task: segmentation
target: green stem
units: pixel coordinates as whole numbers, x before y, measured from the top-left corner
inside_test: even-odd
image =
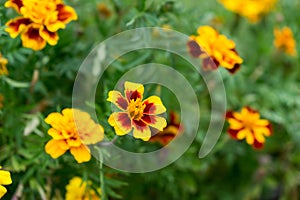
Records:
[[[107,200],[106,194],[105,191],[104,173],[103,170],[103,153],[102,153],[100,148],[97,148],[99,156],[99,160],[100,174],[100,179],[101,195],[101,200]]]

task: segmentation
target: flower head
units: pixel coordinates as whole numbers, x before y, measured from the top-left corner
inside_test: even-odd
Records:
[[[7,28],[5,30],[9,33],[12,38],[14,38],[21,34],[21,39],[24,47],[31,48],[34,50],[40,50],[44,48],[47,43],[51,45],[56,45],[59,38],[57,32],[60,29],[64,29],[69,22],[78,18],[75,11],[72,7],[64,5],[63,0],[9,0],[5,3],[5,7],[10,8],[14,8],[21,16],[11,20],[6,23]]]
[[[66,200],[101,200],[99,196],[97,195],[96,191],[91,188],[92,187],[92,183],[89,181],[84,181],[79,177],[73,177],[70,181],[68,185],[66,187]],[[99,187],[97,190],[98,194],[102,192],[101,191]]]
[[[170,112],[170,121],[167,126],[163,129],[163,131],[158,132],[158,133],[151,137],[149,141],[152,142],[157,142],[164,146],[168,144],[176,135],[181,134],[183,131],[183,127],[179,122],[178,115],[174,112]]]
[[[199,35],[192,35],[188,43],[188,47],[190,52],[192,56],[198,58],[198,57],[203,59],[203,67],[206,69],[214,69],[219,66],[221,66],[228,70],[232,73],[236,72],[240,67],[240,65],[243,61],[236,51],[235,47],[236,47],[234,42],[223,35],[218,33],[215,29],[209,26],[200,26],[197,31]]]
[[[1,52],[0,55],[0,76],[3,75],[8,75],[8,71],[6,67],[6,66],[8,62],[8,60],[2,57]]]
[[[230,125],[228,131],[229,135],[233,138],[239,140],[247,139],[246,140],[246,142],[250,145],[251,145],[255,148],[262,148],[265,142],[265,137],[267,137],[271,135],[272,134],[270,122],[268,120],[260,119],[260,114],[256,111],[252,109],[249,107],[243,107],[240,113],[236,112],[230,112],[232,111],[227,112],[226,117],[226,118]]]
[[[86,145],[95,144],[100,141],[104,139],[104,131],[103,127],[99,124],[97,124],[91,119],[89,114],[80,110],[67,108],[62,111],[62,114],[56,112],[49,114],[45,120],[46,123],[53,127],[48,130],[48,134],[53,138],[45,145],[45,151],[53,158],[57,158],[64,154],[68,149],[74,157],[77,162],[80,163],[89,161],[91,159],[90,150]]]
[[[157,96],[151,96],[143,101],[144,86],[140,84],[129,82],[125,82],[124,86],[125,88],[125,97],[118,91],[110,91],[107,100],[111,102],[117,106],[121,111],[112,113],[108,120],[109,124],[114,127],[116,134],[121,136],[129,133],[133,128],[133,135],[135,138],[139,138],[145,141],[148,141],[154,132],[162,131],[167,124],[164,118],[156,115],[164,113],[166,109],[162,103],[161,99]]]
[[[2,169],[1,165],[0,168],[0,199],[6,194],[7,190],[3,185],[8,185],[12,183],[12,181],[11,177],[10,172],[3,170]]]
[[[250,22],[255,23],[259,21],[262,16],[270,11],[274,6],[277,1],[278,0],[219,0],[220,3],[227,9],[238,14],[247,18]]]
[[[292,56],[296,56],[297,52],[296,51],[296,42],[294,38],[292,30],[288,27],[285,27],[281,29],[275,28],[274,31],[274,37],[275,35],[274,42],[274,46],[278,49],[283,51],[288,54]]]

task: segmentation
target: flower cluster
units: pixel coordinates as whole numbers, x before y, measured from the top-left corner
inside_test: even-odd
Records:
[[[240,15],[245,17],[251,22],[255,23],[259,21],[262,16],[270,11],[274,6],[277,1],[278,0],[219,0],[220,3],[224,5],[225,8]]]
[[[121,136],[129,133],[133,128],[133,137],[148,141],[151,137],[153,135],[159,131],[163,131],[163,129],[167,124],[165,118],[156,115],[163,114],[166,110],[161,100],[158,96],[151,96],[143,101],[144,86],[140,84],[129,82],[125,82],[124,86],[125,88],[125,97],[118,91],[113,90],[109,92],[109,96],[107,100],[111,102],[117,106],[121,111],[112,113],[108,120],[109,124],[114,127],[116,134]]]
[[[77,109],[71,109],[67,108],[62,111],[62,114],[56,112],[49,114],[45,121],[48,125],[49,124],[53,127],[48,130],[48,134],[53,138],[45,145],[45,151],[50,154],[52,158],[57,158],[64,154],[68,149],[74,157],[77,162],[80,163],[89,161],[91,159],[90,150],[86,145],[95,144],[98,142],[103,140],[104,136],[104,129],[100,124],[96,124],[90,117],[88,113],[81,111]]]
[[[251,145],[255,148],[262,148],[265,142],[265,137],[269,136],[272,134],[270,122],[268,120],[260,119],[260,114],[256,111],[252,109],[249,107],[243,107],[240,113],[231,111],[227,112],[226,117],[227,120],[230,125],[228,131],[229,135],[233,138],[239,140],[247,139],[246,140],[246,142],[250,145]]]
[[[6,23],[7,28],[5,30],[9,33],[12,38],[16,38],[20,33],[23,46],[35,50],[40,50],[44,48],[47,43],[51,45],[56,45],[58,41],[59,37],[57,33],[58,29],[64,29],[69,22],[73,20],[77,20],[77,15],[75,11],[72,7],[65,5],[62,0],[9,0],[5,3],[5,7],[10,8],[14,8],[21,16],[15,18],[11,20]]]
[[[11,177],[10,172],[3,170],[2,169],[1,165],[0,167],[0,198],[1,198],[6,194],[7,190],[3,185],[8,185],[12,183],[12,181]]]
[[[200,26],[197,31],[199,35],[192,35],[188,43],[188,47],[190,52],[192,56],[198,58],[198,57],[203,59],[203,67],[206,69],[215,69],[219,66],[221,66],[228,70],[232,73],[235,73],[240,67],[240,65],[243,61],[241,57],[238,54],[236,50],[236,46],[234,42],[223,35],[218,33],[215,29],[209,26]]]
[[[275,30],[274,28],[274,34],[275,38],[274,41],[274,45],[277,49],[281,50],[289,55],[294,56],[296,56],[296,42],[294,38],[292,30],[288,27],[285,27],[281,29],[276,28]]]
[[[69,182],[69,183],[66,187],[66,200],[101,200],[98,194],[101,194],[101,192],[100,188],[97,188],[97,192],[90,187],[92,187],[92,183],[89,181],[84,181],[79,177],[73,177]]]
[[[178,117],[178,115],[174,112],[170,112],[170,121],[167,126],[163,129],[163,131],[158,132],[158,133],[151,137],[149,141],[151,142],[155,142],[159,143],[164,146],[168,144],[176,135],[180,134],[183,132],[183,128],[182,124],[180,124]]]
[[[8,75],[8,71],[6,66],[8,62],[8,60],[2,57],[2,55],[0,52],[0,76],[3,75]]]

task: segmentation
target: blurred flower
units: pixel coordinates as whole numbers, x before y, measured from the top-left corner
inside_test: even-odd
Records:
[[[53,46],[57,44],[59,38],[57,32],[60,29],[64,29],[69,22],[73,20],[77,20],[77,16],[75,10],[71,7],[64,4],[62,0],[9,0],[5,3],[5,7],[10,8],[14,8],[18,13],[22,15],[11,20],[6,23],[7,28],[5,30],[9,33],[12,38],[16,38],[20,33],[23,46],[35,50],[40,50],[44,48],[47,43]]]
[[[168,144],[177,134],[181,134],[183,132],[183,128],[179,121],[178,116],[175,112],[170,112],[170,121],[167,126],[163,129],[163,131],[158,132],[158,133],[151,137],[149,141],[152,142],[157,142],[164,146]]]
[[[227,37],[223,35],[218,33],[215,29],[209,26],[200,26],[197,31],[199,33],[196,36],[192,35],[188,43],[188,47],[190,52],[192,56],[198,58],[198,57],[203,59],[203,67],[208,70],[215,69],[219,66],[221,66],[228,70],[232,73],[235,73],[240,67],[240,65],[243,61],[241,57],[238,54],[235,49],[235,43],[231,40],[227,39]]]
[[[270,11],[274,6],[277,1],[278,0],[219,0],[220,3],[227,9],[238,14],[247,18],[250,22],[254,23],[259,21],[262,16]]]
[[[117,106],[122,111],[112,113],[109,118],[108,121],[111,126],[113,126],[117,135],[124,135],[128,133],[133,129],[133,135],[135,138],[139,138],[145,141],[148,141],[155,131],[162,131],[167,124],[164,118],[156,115],[163,114],[166,110],[161,100],[158,96],[151,96],[143,101],[144,86],[140,84],[128,82],[125,82],[124,86],[125,88],[125,97],[118,91],[110,91],[109,96],[107,100],[111,102]]]
[[[8,62],[8,60],[2,57],[2,55],[0,52],[0,76],[3,75],[8,75],[8,71],[6,67],[6,66]]]
[[[231,111],[227,112],[226,117],[226,118],[230,125],[228,131],[228,132],[231,137],[235,139],[240,140],[246,139],[246,142],[250,145],[251,145],[255,148],[262,148],[265,142],[265,137],[269,136],[272,134],[271,125],[269,121],[268,120],[260,119],[260,114],[256,111],[252,109],[249,107],[243,107],[240,113]]]
[[[84,181],[79,177],[73,177],[69,182],[69,183],[66,187],[66,200],[100,200],[100,198],[97,194],[91,187],[92,187],[92,183],[89,181]],[[101,193],[101,189],[99,188],[98,187],[97,191],[100,195]]]
[[[3,170],[2,169],[1,165],[0,167],[0,198],[1,198],[6,194],[7,190],[3,185],[8,185],[12,183],[12,181],[11,177],[10,172]]]
[[[283,51],[288,54],[292,56],[296,56],[297,52],[296,51],[296,42],[294,38],[293,33],[289,27],[285,27],[281,29],[275,28],[274,31],[274,36],[275,36],[274,40],[274,44],[276,48]]]
[[[4,97],[1,93],[0,95],[0,109],[2,109],[3,105]]]
[[[110,18],[112,16],[112,12],[105,3],[99,3],[97,6],[98,11],[102,17],[103,16],[105,18]]]
[[[87,113],[76,109],[69,108],[62,110],[62,114],[56,112],[49,114],[45,120],[46,123],[53,127],[48,130],[48,134],[53,138],[45,145],[45,151],[53,158],[57,158],[64,154],[68,149],[74,157],[77,162],[80,163],[89,161],[91,159],[90,150],[86,145],[95,144],[100,141],[104,139],[104,129],[100,124],[96,124],[90,117],[91,116]]]

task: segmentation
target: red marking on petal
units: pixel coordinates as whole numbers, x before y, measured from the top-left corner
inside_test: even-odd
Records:
[[[155,103],[150,103],[147,101],[143,103],[147,104],[146,105],[146,107],[144,109],[144,114],[151,114],[155,113],[156,107],[154,104]]]
[[[237,135],[240,130],[227,129],[229,130],[227,131],[230,136],[234,139],[237,139]]]
[[[271,124],[269,123],[270,124],[265,127],[268,128],[270,130],[271,136],[273,133],[273,129]]]
[[[232,111],[227,111],[225,117],[226,119],[233,118],[234,118],[233,113]]]
[[[212,57],[206,56],[208,57],[203,58],[202,63],[203,66],[202,67],[204,71],[216,70],[219,66],[219,62],[217,60],[210,58]]]
[[[128,106],[128,103],[126,99],[122,97],[119,97],[116,102],[120,107],[121,108],[124,110],[126,110]]]
[[[137,121],[138,120],[132,120],[133,122],[133,126],[138,130],[144,132],[144,130],[148,128],[148,125],[141,120]]]
[[[262,143],[258,142],[255,138],[253,145],[252,146],[256,149],[262,149],[264,147],[264,143]]]
[[[233,68],[231,69],[227,69],[231,74],[235,74],[240,68],[240,64],[235,64]]]
[[[126,92],[126,96],[129,101],[133,99],[134,100],[136,100],[138,98],[142,98],[142,95],[136,90],[134,91],[128,91]]]
[[[189,40],[187,44],[189,52],[193,57],[197,58],[203,53],[204,53],[201,49],[201,48],[196,41],[193,40]]]
[[[143,115],[142,120],[148,124],[152,124],[156,123],[155,117],[152,117],[148,115]]]
[[[117,119],[114,120],[118,120],[116,121],[121,122],[121,124],[123,127],[130,128],[131,126],[131,120],[128,115],[127,113],[118,113],[117,117],[118,115]]]

